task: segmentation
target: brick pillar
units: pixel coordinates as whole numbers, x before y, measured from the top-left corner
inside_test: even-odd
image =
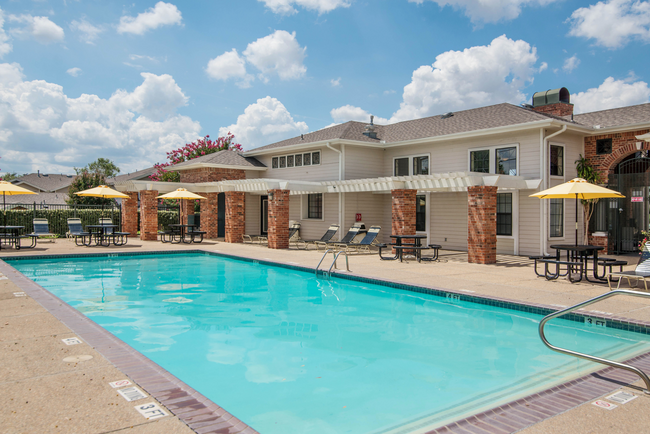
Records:
[[[194,215],[194,199],[179,199],[181,223],[184,224],[188,224],[188,220],[187,215]]]
[[[225,193],[226,210],[225,211],[225,242],[232,243],[243,243],[242,236],[245,230],[245,192],[238,192],[232,191]]]
[[[489,264],[496,263],[496,245],[497,241],[496,230],[496,220],[497,186],[475,186],[473,187],[468,187],[468,262],[472,263]]]
[[[140,191],[141,205],[140,204],[141,212],[141,227],[140,240],[157,240],[158,222],[158,209],[156,196],[158,195],[158,191],[154,190]]]
[[[268,207],[268,247],[272,249],[285,249],[289,248],[289,198],[290,190],[270,189],[268,193],[273,195],[273,201],[269,200]]]
[[[136,236],[138,228],[138,192],[125,192],[130,197],[127,199],[122,199],[121,206],[122,204],[122,214],[121,218],[122,224],[122,231],[129,232],[132,236]]]
[[[201,231],[207,231],[206,238],[211,239],[216,239],[218,236],[218,193],[201,193],[206,199],[200,199],[201,215]]]
[[[416,195],[417,191],[412,189],[395,189],[391,190],[392,202],[392,234],[397,235],[412,234],[416,234]],[[405,239],[401,242],[411,242],[414,240]],[[392,253],[395,253],[394,248]]]

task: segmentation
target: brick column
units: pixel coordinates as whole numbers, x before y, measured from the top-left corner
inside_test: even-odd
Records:
[[[188,224],[188,220],[187,215],[194,215],[194,199],[179,199],[181,223],[184,224]]]
[[[225,193],[226,210],[225,211],[225,242],[232,243],[243,243],[242,236],[245,230],[245,192],[238,192],[232,191]]]
[[[268,247],[272,249],[285,249],[289,248],[289,198],[290,190],[270,189],[268,194],[273,195],[273,201],[269,200],[268,207]]]
[[[218,236],[218,193],[201,193],[206,199],[200,199],[201,215],[201,231],[207,231],[206,238],[211,239],[216,239]]]
[[[395,189],[391,190],[392,204],[392,234],[397,235],[412,234],[416,234],[416,197],[417,191],[412,189]],[[414,240],[404,239],[403,242],[411,242]],[[393,248],[393,253],[396,253]]]
[[[129,196],[128,200],[123,198],[121,204],[122,208],[121,213],[122,231],[129,232],[132,236],[136,236],[138,228],[138,192],[126,192],[125,194]]]
[[[158,209],[156,196],[158,195],[158,191],[154,190],[140,191],[141,205],[140,204],[141,212],[141,227],[140,240],[157,240],[158,222]]]
[[[468,187],[468,262],[472,263],[489,264],[496,263],[496,245],[497,241],[496,232],[496,220],[497,186],[475,186],[473,187]]]

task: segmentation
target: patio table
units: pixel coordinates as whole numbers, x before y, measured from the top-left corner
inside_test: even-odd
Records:
[[[201,241],[196,241],[194,233],[198,225],[190,224],[169,224],[169,227],[179,230],[179,237],[178,241],[174,241],[175,237],[172,235],[171,243],[179,243],[181,242],[186,243],[201,242],[203,238],[201,237]],[[197,236],[198,235],[203,233],[196,232]]]
[[[20,231],[24,229],[24,226],[18,226],[6,225],[4,226],[0,226],[0,230],[8,231],[1,235],[1,238],[6,241],[6,245],[14,246],[17,250],[20,249]],[[2,243],[0,239],[0,250],[2,247]]]
[[[86,225],[86,229],[88,229],[91,233],[91,239],[94,237],[96,245],[109,246],[111,241],[111,237],[113,237],[113,232],[120,227],[118,225],[110,224],[111,225],[105,224],[107,225]],[[112,229],[111,231],[107,231],[107,229]],[[115,246],[116,245],[114,241]]]
[[[391,238],[395,239],[395,243],[392,246],[396,252],[394,257],[387,257],[381,256],[381,250],[380,253],[380,259],[385,260],[395,260],[399,259],[402,263],[404,251],[410,249],[414,250],[417,261],[421,262],[421,250],[429,248],[421,246],[421,240],[427,238],[428,236],[423,234],[415,235],[405,235],[401,234],[399,235],[390,235]],[[403,242],[404,240],[414,239],[412,243]]]
[[[549,247],[556,250],[556,260],[560,260],[562,251],[566,251],[566,261],[581,262],[584,264],[584,276],[587,281],[593,283],[606,283],[605,276],[598,276],[598,252],[605,249],[601,246],[585,245],[552,245]],[[594,280],[589,280],[588,269],[589,258],[592,258],[592,270]]]

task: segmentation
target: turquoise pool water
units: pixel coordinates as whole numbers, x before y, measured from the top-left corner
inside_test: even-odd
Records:
[[[263,434],[288,433],[388,433],[411,432],[437,426],[565,381],[599,367],[594,364],[552,352],[542,345],[536,330],[542,316],[343,279],[322,280],[310,273],[204,254],[183,254],[83,258],[20,260],[7,262]],[[649,336],[556,319],[546,327],[551,342],[585,352],[622,360],[650,349]]]

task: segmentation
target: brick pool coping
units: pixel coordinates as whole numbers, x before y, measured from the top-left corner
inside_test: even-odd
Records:
[[[29,279],[3,260],[0,264],[0,271],[59,320],[90,345],[197,433],[252,434],[256,431],[192,388],[41,286]],[[609,367],[565,383],[454,422],[427,432],[432,433],[512,433],[564,412],[635,382],[640,378],[624,370]],[[495,297],[489,297],[433,287],[380,279],[370,276],[335,273],[335,277],[382,284],[394,288],[443,296],[489,305],[542,314],[558,311],[557,307],[547,305],[527,303]],[[267,260],[259,260],[237,255],[198,250],[141,252],[136,255],[201,253],[313,272],[312,268]],[[588,316],[607,320],[607,326],[650,334],[650,322],[633,321],[623,317],[588,312]],[[91,254],[37,255],[7,257],[2,259],[34,259],[58,257],[133,256],[132,252],[107,254]],[[645,371],[650,369],[650,351],[624,362]],[[566,319],[576,321],[584,321],[584,314],[569,314]]]

